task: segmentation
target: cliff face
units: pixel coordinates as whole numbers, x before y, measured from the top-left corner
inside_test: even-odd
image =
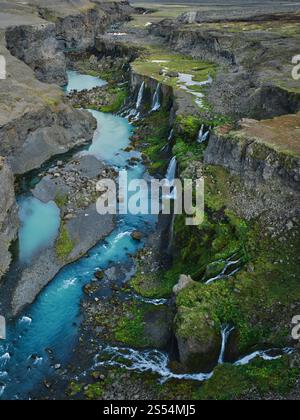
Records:
[[[99,2],[91,3],[87,2],[80,7],[67,5],[62,2],[62,7],[55,7],[55,2],[50,2],[46,5],[41,1],[37,1],[33,13],[38,13],[39,18],[35,17],[32,23],[23,25],[18,22],[18,24],[7,25],[5,32],[6,40],[6,45],[12,55],[23,61],[33,69],[38,80],[49,83],[55,83],[59,85],[65,85],[67,81],[66,72],[66,62],[64,54],[65,50],[85,51],[94,47],[96,36],[102,33],[110,24],[127,19],[131,8],[127,2]]]
[[[17,207],[16,204],[14,190],[14,179],[11,171],[4,159],[0,157],[0,186],[1,190],[0,199],[0,279],[7,270],[11,261],[11,255],[9,251],[10,243],[16,238],[18,227]]]
[[[289,220],[298,219],[300,215],[299,211],[300,199],[300,157],[299,148],[296,141],[297,137],[297,116],[284,116],[273,120],[260,122],[249,120],[242,121],[240,130],[233,130],[223,127],[216,131],[210,138],[204,157],[205,163],[209,165],[218,165],[227,170],[241,181],[244,188],[237,194],[238,198],[235,205],[235,211],[242,217],[250,220],[265,214],[266,220],[270,225],[275,224],[279,230],[289,225]],[[291,138],[295,140],[295,144],[290,144],[287,151],[287,144]],[[291,124],[290,130],[284,128],[284,123]],[[274,123],[278,124],[277,130],[271,128]],[[295,127],[291,126],[294,120]]]
[[[286,37],[283,29],[279,30],[275,27],[274,32],[265,30],[266,22],[260,24],[261,28],[250,30],[244,22],[235,23],[230,26],[222,24],[205,22],[200,25],[186,24],[170,20],[165,20],[150,27],[151,33],[162,38],[166,44],[174,50],[202,60],[218,63],[221,68],[217,75],[214,83],[207,94],[210,103],[218,113],[225,114],[240,118],[244,117],[262,119],[297,112],[300,108],[300,96],[296,82],[292,80],[291,73],[292,69],[291,60],[293,56],[297,55],[299,41],[297,37]],[[290,25],[297,27],[299,23],[299,16]]]
[[[7,47],[10,51],[12,55],[23,61],[33,69],[37,78],[42,82],[55,83],[59,85],[63,85],[67,83],[65,57],[56,37],[56,28],[54,24],[45,22],[38,25],[18,26],[8,28],[6,32],[6,39]]]
[[[56,20],[56,34],[64,49],[75,49],[78,51],[84,51],[88,49],[94,48],[96,37],[104,32],[107,27],[115,22],[119,22],[128,19],[128,14],[131,9],[127,2],[117,3],[119,2],[105,2],[96,4],[93,8],[83,13],[73,14]]]
[[[6,59],[8,77],[0,83],[0,94],[3,99],[0,106],[0,154],[6,157],[15,174],[23,174],[38,167],[53,156],[66,152],[74,147],[84,143],[92,138],[95,126],[95,122],[89,113],[74,109],[66,103],[59,88],[39,82],[31,69],[22,62],[11,56],[8,51],[0,46],[1,51]]]

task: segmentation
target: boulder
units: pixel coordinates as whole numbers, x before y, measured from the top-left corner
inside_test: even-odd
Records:
[[[181,307],[178,311],[175,324],[175,334],[177,339],[180,362],[185,369],[190,372],[210,372],[217,363],[221,347],[221,335],[212,322],[206,315],[200,312],[198,307],[186,308]]]
[[[95,272],[95,277],[99,280],[103,280],[104,276],[105,275],[103,270],[99,270]]]
[[[141,241],[143,236],[141,232],[137,231],[135,231],[131,233],[132,240],[133,239],[137,241]]]
[[[174,286],[173,291],[175,295],[177,295],[190,284],[194,283],[194,282],[190,276],[182,275],[181,275],[179,279],[179,280],[178,284]]]

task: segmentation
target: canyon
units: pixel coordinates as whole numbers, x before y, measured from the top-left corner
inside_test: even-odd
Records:
[[[236,12],[225,11],[223,5],[195,6],[195,11],[174,15],[173,10],[153,5],[138,4],[136,9],[126,1],[51,1],[35,0],[29,3],[2,1],[0,15],[0,54],[5,58],[7,78],[0,81],[0,223],[0,308],[11,320],[16,337],[20,323],[31,323],[31,312],[39,314],[47,307],[47,293],[59,300],[59,283],[63,282],[71,327],[65,340],[73,350],[71,357],[65,348],[56,360],[51,349],[47,349],[50,364],[33,383],[24,382],[21,394],[38,398],[99,399],[185,398],[202,399],[287,398],[300,395],[297,385],[300,365],[298,344],[291,337],[291,320],[300,309],[299,266],[299,198],[300,160],[299,138],[300,94],[298,82],[292,78],[293,57],[299,54],[299,4],[274,2],[272,13],[268,4],[243,7],[236,1],[231,6]],[[139,178],[145,172],[155,177],[205,178],[205,221],[200,227],[186,227],[182,216],[144,220],[115,219],[94,214],[94,187],[100,179],[113,178],[123,166]],[[58,237],[24,265],[17,257],[23,223],[20,219],[21,196],[29,193],[42,203],[55,202],[59,214]],[[63,309],[51,302],[54,342],[64,320],[54,321],[54,312],[63,317]],[[67,294],[68,286],[79,279],[83,282],[76,287],[76,306]],[[33,365],[45,357],[45,345],[31,355]],[[73,76],[75,86],[83,85],[82,90],[69,91]],[[90,77],[93,89],[87,90],[84,75]],[[10,397],[16,392],[12,373]],[[115,135],[115,145],[104,136]],[[76,319],[79,305],[83,320]],[[11,358],[8,350],[0,357]],[[261,372],[266,372],[268,386]],[[157,378],[164,379],[158,388]],[[1,394],[7,385],[0,385]],[[74,366],[60,368],[68,363]]]

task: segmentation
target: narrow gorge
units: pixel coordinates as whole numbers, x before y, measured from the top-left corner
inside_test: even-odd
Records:
[[[0,339],[0,399],[91,400],[180,400],[299,399],[300,362],[299,341],[292,336],[293,320],[300,312],[299,247],[300,150],[299,143],[300,99],[299,81],[292,78],[292,58],[298,55],[300,6],[297,2],[242,6],[237,0],[227,5],[144,3],[102,0],[50,1],[35,0],[28,2],[0,1],[0,55],[5,58],[6,76],[0,83],[0,314],[6,317],[6,339]],[[159,212],[99,214],[99,198],[113,191],[106,183],[115,180],[120,191],[119,175],[125,172],[129,181],[150,187],[153,181],[166,179],[171,191],[160,196]],[[183,194],[176,181],[204,182],[204,217],[199,225],[186,224],[187,213],[177,214],[175,201]],[[118,197],[117,209],[136,200],[136,191]],[[135,206],[150,209],[154,202],[147,191]],[[169,215],[162,211],[165,200],[172,202]]]

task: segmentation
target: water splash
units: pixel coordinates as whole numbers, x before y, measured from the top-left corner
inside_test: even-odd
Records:
[[[0,383],[0,397],[2,397],[2,395],[3,395],[6,388],[5,384]]]
[[[27,316],[23,316],[19,321],[19,324],[22,325],[27,325],[27,326],[31,325],[32,321],[32,319],[31,318]]]
[[[11,355],[7,352],[3,354],[0,358],[0,366],[1,368],[5,367],[10,360],[11,359]]]

